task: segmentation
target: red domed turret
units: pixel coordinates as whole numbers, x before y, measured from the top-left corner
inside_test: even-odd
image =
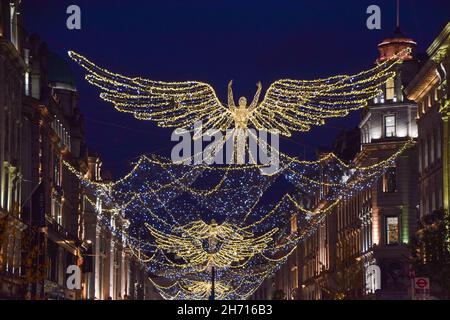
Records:
[[[390,58],[396,54],[400,53],[403,50],[409,48],[411,49],[411,53],[404,56],[402,60],[409,60],[413,59],[412,54],[417,45],[417,44],[414,40],[403,35],[398,26],[393,37],[385,39],[378,45],[378,49],[380,54],[379,59],[378,57],[377,62],[382,62],[385,60]]]

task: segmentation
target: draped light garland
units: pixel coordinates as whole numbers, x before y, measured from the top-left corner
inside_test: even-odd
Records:
[[[130,174],[114,182],[103,183],[90,181],[67,162],[63,162],[69,170],[79,177],[93,198],[86,197],[93,207],[99,198],[104,205],[99,209],[99,215],[120,214],[130,221],[128,233],[121,236],[127,237],[130,251],[146,265],[153,281],[163,297],[170,299],[182,298],[203,299],[209,286],[212,266],[216,271],[216,280],[230,290],[219,290],[216,296],[225,299],[243,299],[249,296],[265,278],[271,275],[283,264],[302,239],[313,232],[320,221],[341,201],[354,193],[369,187],[384,173],[413,142],[407,142],[386,159],[370,166],[359,166],[345,163],[331,153],[315,161],[302,161],[282,154],[281,170],[273,175],[262,175],[257,166],[218,167],[201,165],[195,166],[171,164],[170,160],[154,156],[150,157],[144,156],[137,161]],[[295,188],[271,205],[263,195],[269,193],[280,181],[289,183]],[[307,201],[320,192],[324,193],[325,207]],[[297,231],[291,230],[290,217],[297,216]],[[160,279],[170,284],[169,288],[157,287]],[[192,283],[182,283],[183,279],[189,279]]]

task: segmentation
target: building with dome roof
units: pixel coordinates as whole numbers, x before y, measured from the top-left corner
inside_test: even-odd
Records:
[[[411,299],[409,274],[410,262],[406,258],[409,254],[409,243],[417,230],[417,223],[419,199],[418,191],[417,148],[412,146],[396,162],[394,166],[390,167],[376,184],[357,193],[338,204],[307,238],[300,243],[283,267],[258,290],[253,297],[257,299],[271,299],[273,292],[282,292],[286,299],[318,300],[323,299]],[[382,93],[372,101],[362,111],[359,126],[359,141],[355,140],[355,135],[339,137],[335,145],[348,147],[332,150],[335,154],[353,161],[356,165],[367,166],[385,159],[401,148],[409,139],[417,139],[418,133],[416,121],[417,104],[405,95],[404,89],[418,71],[420,64],[414,53],[417,43],[402,34],[397,27],[394,35],[383,40],[378,46],[379,55],[375,63],[380,63],[409,48],[412,52],[403,56],[403,64],[396,66],[396,76],[382,87]],[[316,203],[323,206],[326,198],[326,190],[317,195]]]
[[[417,43],[413,39],[406,36],[401,31],[398,25],[392,37],[387,38],[383,40],[379,45],[378,43],[379,57],[377,58],[377,62],[382,62],[397,54],[406,49],[410,49],[412,53],[416,49]],[[411,52],[411,54],[407,54],[404,58],[404,60],[412,60],[413,56]]]
[[[49,51],[48,56],[48,71],[47,69],[48,77],[48,83],[51,88],[76,92],[77,90],[75,85],[74,74],[67,61],[63,59],[58,55]]]
[[[81,297],[81,293],[74,290],[68,290],[65,284],[66,278],[66,270],[69,265],[81,264],[83,251],[80,223],[81,215],[80,209],[82,189],[79,180],[65,168],[62,161],[67,161],[76,167],[86,158],[86,148],[84,138],[83,120],[78,107],[78,96],[70,69],[65,61],[48,50],[46,44],[41,41],[37,35],[24,35],[23,55],[26,68],[24,86],[23,109],[23,125],[22,130],[24,165],[24,179],[29,182],[24,193],[30,198],[23,206],[23,214],[28,217],[32,226],[38,230],[34,238],[35,246],[41,248],[42,255],[38,259],[38,269],[42,270],[30,286],[30,297],[61,299],[75,299]]]
[[[364,166],[384,159],[410,139],[416,141],[416,145],[403,153],[392,167],[388,168],[378,183],[341,202],[297,248],[278,272],[266,281],[253,295],[253,299],[272,299],[275,295],[287,299],[396,299],[428,299],[433,297],[448,298],[448,288],[444,285],[448,277],[448,269],[441,271],[448,263],[448,250],[443,243],[448,243],[448,233],[440,233],[438,227],[449,213],[450,193],[450,103],[448,86],[450,73],[450,23],[448,23],[427,50],[427,57],[423,60],[415,54],[416,42],[402,33],[398,27],[392,36],[385,39],[378,45],[379,54],[376,63],[384,61],[408,48],[412,51],[403,57],[403,63],[397,67],[397,75],[383,87],[381,95],[375,98],[362,112],[360,124],[360,151],[352,158],[356,164]],[[418,295],[411,285],[413,277],[426,277],[430,279],[430,293]],[[355,141],[350,141],[340,145],[353,145]],[[435,239],[431,244],[428,237]],[[412,254],[414,247],[417,257]]]

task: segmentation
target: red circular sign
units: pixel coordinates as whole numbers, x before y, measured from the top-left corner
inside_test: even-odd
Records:
[[[416,285],[420,288],[425,288],[428,284],[428,283],[425,279],[421,278],[422,279],[418,279],[416,282]]]

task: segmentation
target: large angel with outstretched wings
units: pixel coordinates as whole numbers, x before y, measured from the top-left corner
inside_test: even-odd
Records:
[[[261,235],[256,236],[252,233],[232,224],[225,222],[220,225],[213,220],[208,224],[200,220],[172,229],[173,233],[167,234],[162,232],[148,224],[145,225],[150,232],[151,236],[155,238],[155,244],[158,250],[167,253],[175,254],[186,262],[186,265],[204,268],[209,267],[217,267],[222,268],[231,266],[234,263],[238,263],[249,259],[258,254],[263,253],[273,239],[274,234],[278,231],[277,227]]]
[[[312,126],[323,125],[326,118],[343,117],[353,110],[365,107],[368,101],[380,95],[382,85],[395,75],[394,66],[401,61],[406,52],[402,52],[368,70],[352,75],[341,75],[319,80],[295,80],[285,79],[276,81],[270,85],[261,101],[260,96],[262,89],[261,83],[257,83],[257,91],[250,105],[245,97],[241,97],[236,105],[234,100],[231,80],[228,87],[228,104],[222,103],[211,85],[197,81],[175,82],[165,82],[136,77],[129,77],[114,73],[100,67],[78,53],[70,51],[69,56],[88,71],[86,80],[101,89],[100,97],[114,105],[117,110],[131,113],[138,119],[155,121],[160,126],[193,130],[195,123],[201,122],[203,131],[212,130],[223,131],[234,128],[244,129],[251,128],[279,133],[289,137],[293,131],[308,131]]]

